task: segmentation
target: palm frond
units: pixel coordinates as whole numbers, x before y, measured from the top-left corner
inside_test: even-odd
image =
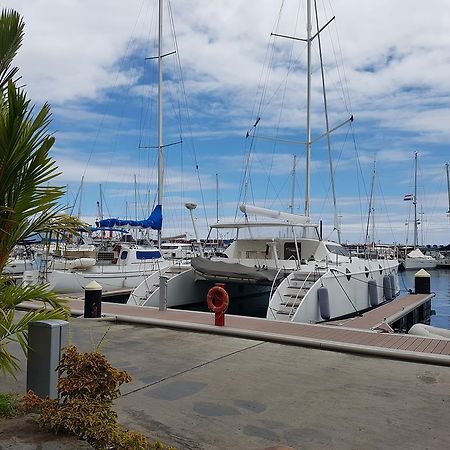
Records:
[[[8,79],[12,79],[16,74],[19,68],[15,67],[11,68],[12,62],[22,42],[24,34],[24,23],[22,18],[16,11],[9,9],[3,9],[0,18],[0,90],[3,91],[6,85]]]
[[[7,350],[6,346],[2,346],[0,342],[0,369],[4,375],[9,374],[15,378],[15,376],[19,369],[18,359]]]
[[[55,309],[62,308],[67,310],[67,301],[61,298],[54,292],[49,289],[48,285],[43,285],[19,286],[8,283],[5,277],[0,277],[0,308],[6,311],[10,309],[14,309],[23,302],[28,301],[35,301],[40,302],[49,307]]]
[[[64,194],[64,187],[48,185],[59,173],[55,163],[50,156],[49,152],[54,142],[54,137],[49,135],[48,128],[51,118],[49,105],[45,104],[35,116],[33,109],[24,91],[17,88],[10,79],[6,96],[0,99],[0,174],[2,181],[0,188],[0,273],[6,263],[7,258],[18,241],[22,240],[30,234],[51,231],[59,233],[69,232],[75,234],[85,225],[77,219],[62,215],[62,207],[58,205],[58,201]]]

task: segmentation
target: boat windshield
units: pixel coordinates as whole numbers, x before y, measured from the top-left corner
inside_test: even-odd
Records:
[[[350,257],[350,255],[349,251],[345,248],[339,245],[327,244],[326,247],[331,253],[336,254],[342,256]]]

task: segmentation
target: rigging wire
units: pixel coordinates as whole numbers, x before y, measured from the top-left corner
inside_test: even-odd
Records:
[[[267,87],[269,83],[271,72],[270,68],[272,67],[275,53],[275,46],[274,39],[271,39],[266,49],[263,66],[263,69],[260,74],[257,87],[257,91],[261,91],[259,103],[257,104],[256,99],[253,108],[253,116],[257,118],[253,127],[252,127],[256,133],[256,127],[260,120],[267,92]],[[239,207],[239,203],[244,202],[245,204],[247,197],[247,189],[250,183],[250,171],[252,156],[255,145],[255,133],[251,133],[251,138],[247,152],[242,164],[240,182],[240,187],[235,212],[235,219],[237,218]],[[274,27],[277,28],[281,19],[281,15],[285,1],[283,0],[281,3],[275,23]],[[247,138],[249,135],[247,132]]]
[[[169,7],[169,16],[171,21],[173,32],[174,45],[176,50],[176,57],[178,61],[178,67],[180,75],[180,85],[183,95],[184,103],[186,111],[188,127],[192,149],[195,165],[195,169],[197,176],[202,202],[204,215],[206,224],[209,229],[209,223],[206,208],[206,204],[200,175],[199,166],[196,149],[194,144],[192,128],[189,108],[187,106],[187,97],[182,69],[181,60],[178,43],[176,36],[172,9],[170,0],[168,3]]]
[[[90,149],[85,167],[83,171],[83,177],[85,176],[90,164],[104,128],[108,114],[105,109],[101,116],[99,125]],[[132,28],[131,36],[133,36],[137,27],[141,15],[146,2],[142,0],[139,8],[137,17]],[[117,126],[115,126],[115,135],[117,136],[121,130],[124,121],[123,118],[123,107],[118,114],[120,118]],[[136,40],[130,37],[123,55],[128,55],[131,48],[135,41]],[[120,72],[119,68],[116,72],[112,89],[118,89]],[[106,183],[108,183],[113,158],[112,157],[108,160],[110,161],[106,168]],[[112,150],[112,156],[116,153],[118,147],[116,138],[116,140]],[[126,58],[127,57],[123,56],[118,63],[118,67],[122,67]],[[132,85],[128,85],[126,92],[130,91]]]

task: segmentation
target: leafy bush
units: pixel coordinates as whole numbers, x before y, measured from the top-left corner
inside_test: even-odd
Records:
[[[171,449],[158,442],[150,444],[145,436],[140,433],[123,430],[117,422],[117,414],[112,408],[112,401],[121,396],[119,388],[122,384],[130,382],[131,378],[127,372],[116,369],[110,365],[105,356],[98,352],[86,353],[80,353],[75,346],[69,346],[65,351],[59,365],[61,375],[58,384],[59,400],[41,399],[32,392],[28,392],[22,400],[22,405],[25,411],[34,411],[39,413],[38,422],[42,428],[57,432],[73,434],[85,440],[97,449],[104,450],[108,449],[127,450],[144,450],[153,449],[167,450]]]
[[[4,393],[0,393],[0,417],[14,417],[20,413],[19,407],[20,401],[20,397],[16,394]]]

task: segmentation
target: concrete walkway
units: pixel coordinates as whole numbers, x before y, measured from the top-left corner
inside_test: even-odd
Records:
[[[143,432],[151,439],[159,439],[180,449],[258,449],[290,447],[296,449],[437,449],[450,448],[450,370],[445,367],[355,355],[212,334],[111,322],[104,320],[73,318],[70,327],[70,341],[82,351],[93,351],[106,332],[101,350],[115,367],[127,370],[134,380],[122,388],[123,396],[115,403],[120,422],[129,429]],[[16,381],[0,376],[0,391],[24,393],[26,385],[24,369]],[[73,448],[56,446],[60,441],[55,439],[39,448]],[[6,446],[0,430],[0,448],[32,448]],[[21,363],[25,370],[23,357]]]

